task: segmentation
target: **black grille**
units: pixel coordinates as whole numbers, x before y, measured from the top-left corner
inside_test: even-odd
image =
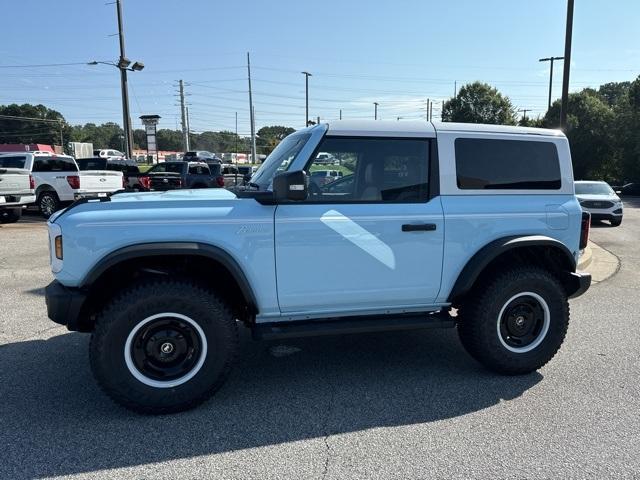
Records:
[[[605,209],[613,207],[614,203],[609,201],[583,201],[581,205],[587,208],[604,209]]]

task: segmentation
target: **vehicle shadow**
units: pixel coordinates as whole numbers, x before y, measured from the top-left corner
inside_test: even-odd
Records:
[[[520,396],[544,378],[538,373],[516,377],[503,377],[486,372],[462,350],[454,330],[400,332],[255,343],[243,332],[240,361],[231,377],[214,398],[197,409],[179,414],[153,417],[134,414],[114,405],[96,386],[88,367],[88,335],[69,332],[46,340],[32,340],[0,346],[1,431],[0,442],[4,447],[0,478],[58,476],[233,451],[374,428],[426,423],[468,414]]]

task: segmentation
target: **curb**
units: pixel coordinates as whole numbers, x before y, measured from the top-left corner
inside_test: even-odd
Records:
[[[585,270],[591,265],[593,258],[593,253],[591,245],[591,241],[587,246],[581,253],[579,261],[577,267],[578,270]]]

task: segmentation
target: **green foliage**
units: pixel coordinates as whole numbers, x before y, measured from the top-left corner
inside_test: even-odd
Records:
[[[265,126],[258,130],[257,134],[258,138],[256,144],[256,148],[259,153],[267,154],[267,155],[271,153],[282,139],[295,131],[293,128],[281,126]]]
[[[117,124],[113,122],[108,122],[101,125],[97,125],[93,123],[88,123],[82,126],[76,126],[72,127],[71,141],[93,143],[94,149],[111,148],[122,151],[124,147],[124,130]]]
[[[63,116],[58,112],[48,108],[43,105],[17,104],[12,104],[4,106],[0,105],[0,115],[5,115],[52,120],[60,121],[60,123],[33,121],[21,119],[6,119],[0,118],[0,143],[16,143],[23,144],[36,143],[54,145],[60,145],[61,140],[60,136],[61,130],[65,143],[69,141],[71,131],[71,127],[67,124]]]
[[[607,83],[596,90],[589,88],[569,95],[566,135],[570,143],[574,168],[574,176],[578,179],[603,179],[611,182],[640,181],[640,76],[634,82]],[[559,124],[560,100],[556,100],[543,119],[543,127],[556,128]]]
[[[468,123],[478,123],[512,125],[516,125],[516,115],[515,110],[509,98],[503,95],[496,89],[485,83],[476,82],[463,86],[456,97],[444,103],[442,115],[443,121]]]

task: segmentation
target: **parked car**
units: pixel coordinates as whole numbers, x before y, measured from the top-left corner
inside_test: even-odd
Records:
[[[315,170],[310,172],[310,181],[314,182],[320,187],[332,182],[342,177],[344,172],[336,170]]]
[[[165,162],[157,164],[139,177],[140,188],[143,190],[158,190],[163,191],[184,188],[189,189],[218,187],[217,180],[212,174],[207,164],[203,162],[175,161],[177,162]]]
[[[38,154],[30,152],[19,152],[10,154],[14,157],[24,159],[24,168],[29,171],[34,180],[34,187],[36,199],[36,204],[44,217],[48,218],[56,211],[75,200],[83,198],[105,197],[117,191],[124,190],[122,172],[103,170],[92,170],[80,172],[74,158],[66,155]]]
[[[621,195],[625,197],[630,196],[640,196],[640,183],[628,183],[618,188],[614,188],[617,194]]]
[[[77,204],[52,218],[48,225],[52,271],[57,279],[45,288],[48,317],[71,330],[91,332],[90,366],[103,391],[123,406],[142,413],[170,413],[194,407],[210,397],[227,378],[239,351],[238,320],[245,324],[257,339],[389,330],[456,326],[461,342],[471,356],[491,370],[506,375],[528,374],[549,362],[562,345],[569,323],[568,299],[584,294],[590,284],[590,274],[575,271],[580,251],[588,242],[589,218],[575,197],[569,143],[561,131],[490,125],[418,122],[340,122],[305,128],[282,140],[252,178],[251,188],[235,195],[224,189],[112,196],[109,201]],[[304,172],[313,171],[316,151],[349,155],[350,180],[338,191],[330,191],[335,182],[319,187]]]
[[[26,158],[22,155],[0,155],[0,223],[13,223],[18,221],[21,217],[23,209],[29,204],[35,202],[35,181],[26,167]]]
[[[94,156],[111,160],[121,160],[126,158],[124,153],[114,149],[96,149],[92,152]]]
[[[140,187],[138,178],[141,173],[138,164],[135,160],[109,160],[105,158],[97,157],[75,159],[80,171],[95,170],[109,170],[122,172],[123,176],[123,186],[126,191],[139,191]]]
[[[203,161],[209,163],[209,162],[222,163],[222,160],[214,153],[207,151],[189,151],[184,154],[182,158],[183,161]]]
[[[575,181],[575,192],[582,209],[590,213],[592,221],[608,220],[612,226],[618,226],[622,223],[623,215],[623,203],[611,187],[605,181]]]
[[[326,152],[319,152],[316,158],[315,164],[319,165],[328,164],[332,164],[336,161],[335,157],[331,154]]]

